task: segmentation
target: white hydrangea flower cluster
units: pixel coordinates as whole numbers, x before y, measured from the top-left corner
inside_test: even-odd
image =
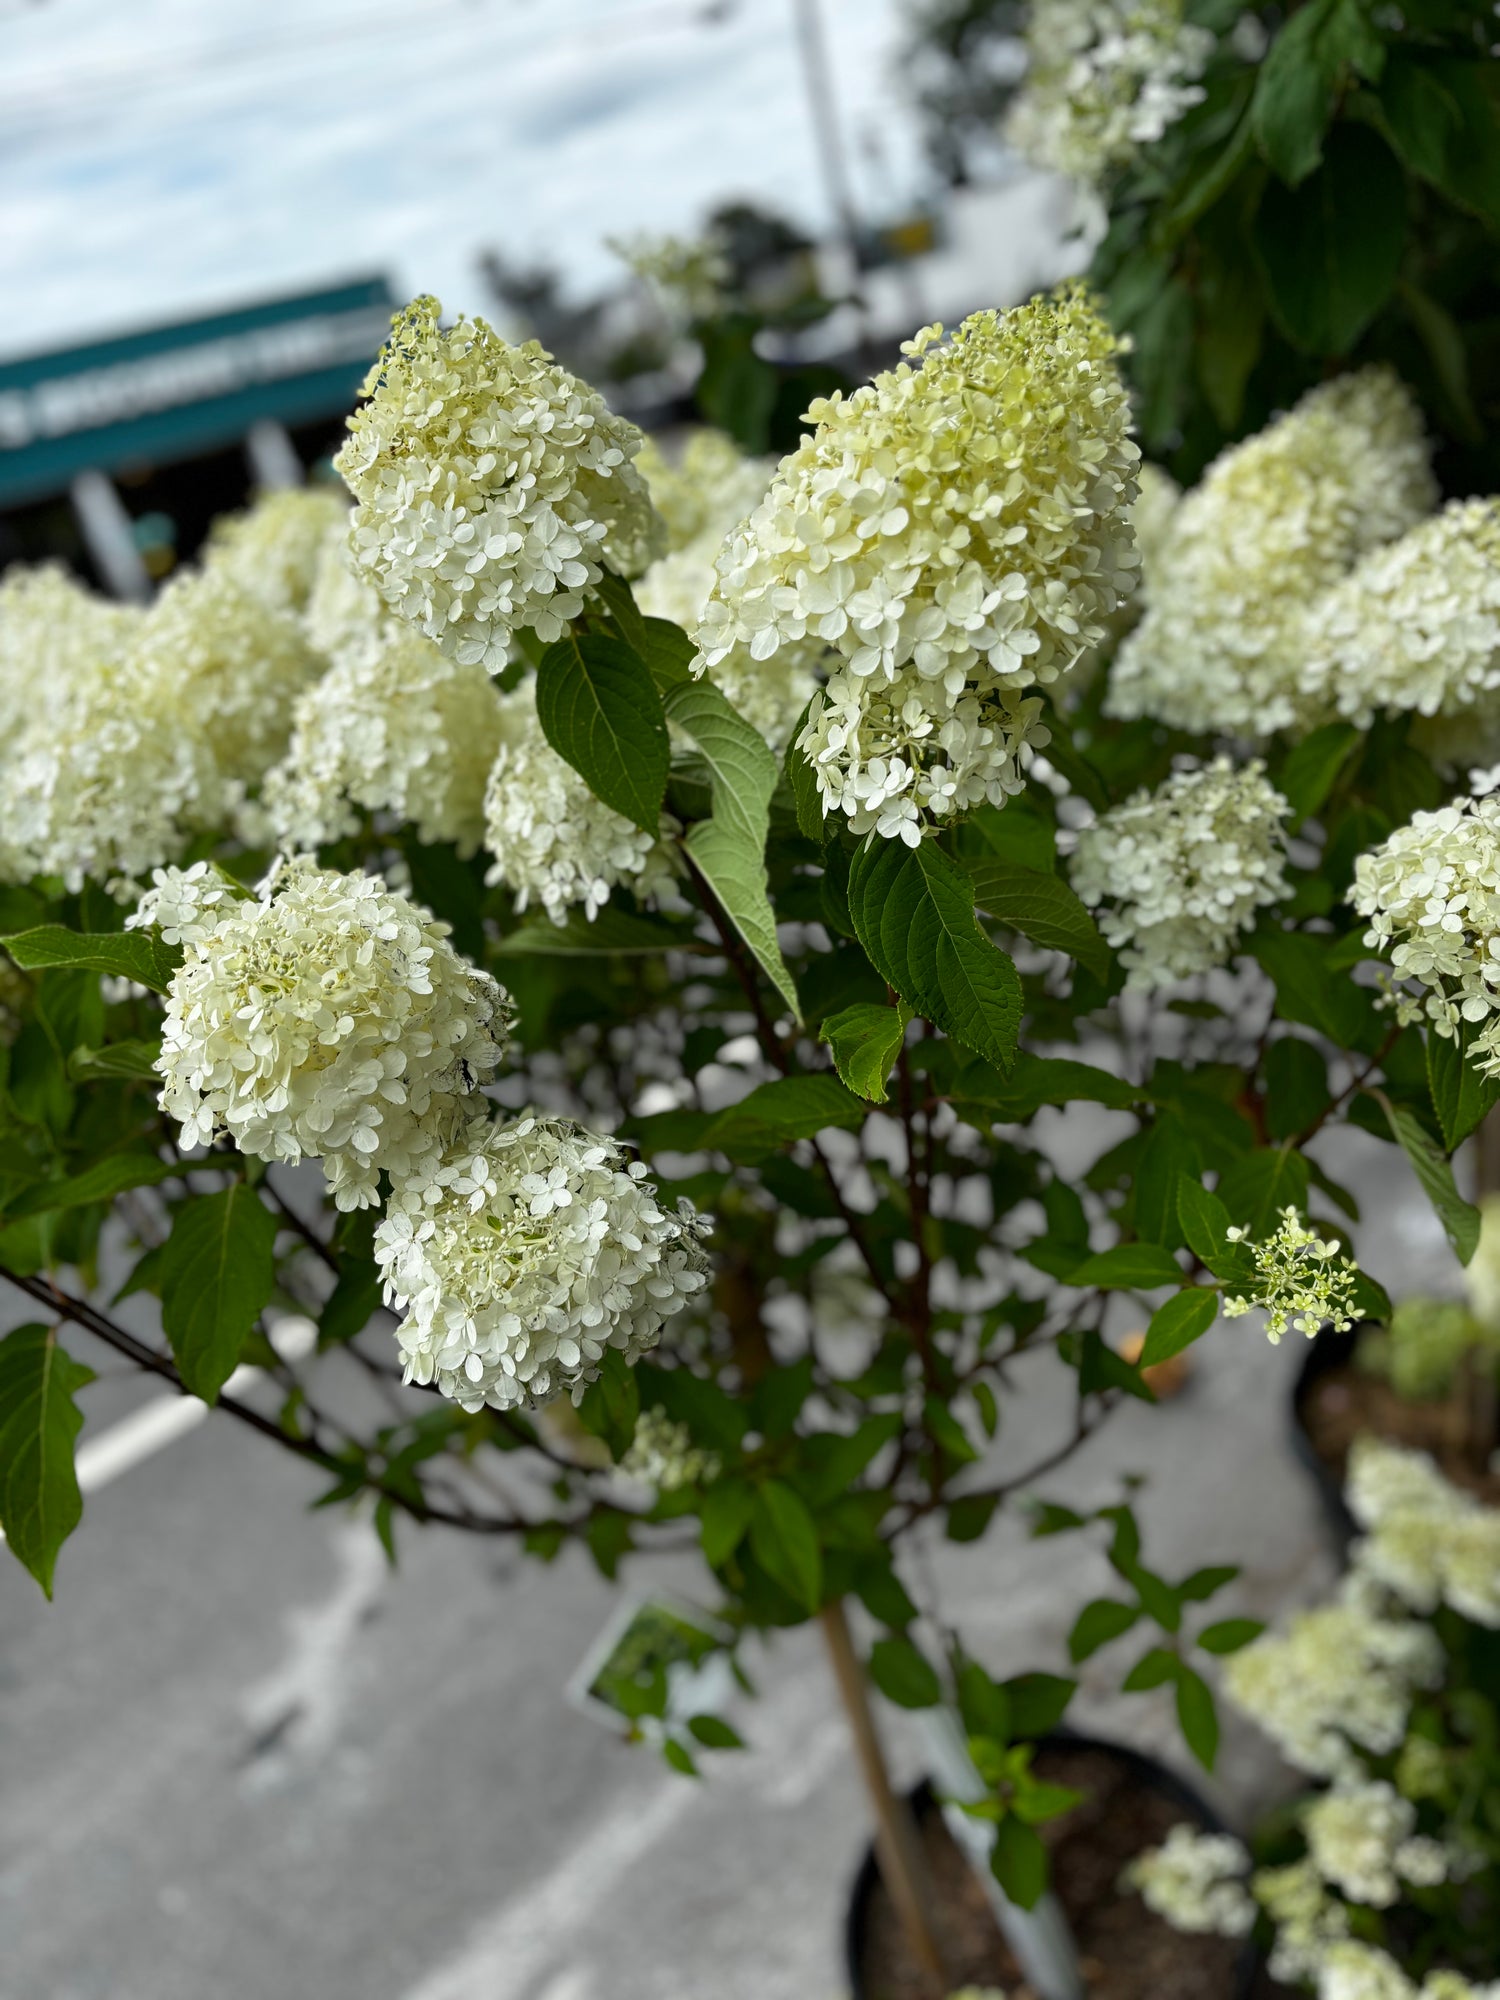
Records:
[[[1288,1325],[1312,1339],[1326,1323],[1341,1332],[1351,1328],[1357,1266],[1343,1254],[1343,1246],[1336,1238],[1323,1239],[1307,1227],[1294,1206],[1284,1207],[1274,1234],[1256,1243],[1245,1228],[1233,1225],[1225,1233],[1232,1243],[1247,1243],[1253,1256],[1255,1276],[1247,1295],[1225,1296],[1221,1309],[1225,1318],[1238,1317],[1257,1307],[1267,1313],[1266,1332],[1271,1344],[1278,1344]]]
[[[1500,1073],[1500,794],[1480,799],[1465,799],[1431,812],[1418,812],[1408,825],[1396,829],[1383,844],[1357,859],[1350,900],[1357,913],[1371,921],[1365,944],[1382,951],[1389,946],[1393,975],[1422,989],[1423,999],[1399,1010],[1415,1019],[1425,1016],[1439,1036],[1454,1037],[1460,1023],[1485,1024],[1470,1048],[1470,1058],[1484,1074]]]
[[[291,740],[285,757],[268,775],[260,806],[277,841],[288,849],[312,849],[356,832],[362,812],[389,813],[412,825],[423,842],[453,842],[464,855],[476,851],[485,831],[485,788],[501,739],[501,698],[483,666],[458,662],[413,628],[387,618],[373,637],[345,645],[326,674],[302,694],[294,710]]]
[[[1232,1836],[1207,1832],[1185,1821],[1172,1827],[1163,1845],[1142,1852],[1129,1864],[1121,1879],[1121,1889],[1138,1891],[1147,1907],[1181,1932],[1244,1936],[1252,1929],[1257,1911],[1245,1885],[1251,1860],[1243,1844]]]
[[[209,822],[217,820],[245,787],[258,783],[287,746],[295,697],[325,669],[326,661],[309,646],[298,618],[272,607],[249,589],[231,567],[211,565],[169,581],[147,614],[140,636],[141,671],[160,688],[157,727],[191,734],[205,743],[219,771],[220,795],[203,805]]]
[[[903,348],[909,360],[848,396],[816,400],[807,415],[816,428],[782,463],[763,501],[718,553],[716,585],[697,632],[698,668],[714,670],[740,648],[758,662],[811,638],[833,649],[836,668],[798,743],[815,768],[825,811],[846,812],[854,829],[917,840],[922,820],[944,817],[986,798],[998,805],[1019,786],[1017,763],[1028,734],[1035,742],[1038,704],[1020,699],[1027,686],[1050,684],[1102,638],[1106,621],[1132,582],[1134,563],[1128,517],[1139,453],[1129,437],[1129,403],[1115,363],[1118,345],[1079,286],[1005,313],[975,313],[948,339],[929,326]]]
[[[1257,911],[1289,893],[1284,873],[1287,803],[1271,784],[1258,760],[1237,769],[1222,756],[1206,767],[1173,773],[1155,792],[1142,790],[1079,834],[1070,879],[1083,902],[1101,908],[1100,926],[1108,942],[1119,951],[1132,988],[1152,989],[1227,964],[1240,935],[1253,925]]]
[[[1250,1882],[1255,1899],[1275,1925],[1276,1935],[1268,1966],[1275,1980],[1293,1983],[1315,1979],[1331,1950],[1349,1936],[1349,1917],[1345,1905],[1330,1894],[1310,1856],[1289,1864],[1257,1871]]]
[[[639,1415],[631,1444],[618,1464],[620,1472],[662,1493],[708,1484],[717,1477],[721,1462],[717,1454],[694,1445],[687,1424],[670,1419],[659,1405]]]
[[[306,856],[273,869],[252,898],[219,907],[215,922],[195,929],[168,993],[158,1071],[163,1080],[162,1107],[180,1123],[185,1146],[207,1145],[225,1131],[245,1155],[274,1162],[320,1157],[338,1208],[368,1207],[378,1199],[377,1176],[409,1177],[437,1153],[467,1098],[497,1067],[510,1026],[509,998],[490,977],[466,964],[447,942],[446,927],[375,878],[322,870]],[[167,905],[181,912],[185,883],[175,877]]]
[[[1155,142],[1205,94],[1198,83],[1216,46],[1212,32],[1184,20],[1181,0],[1032,0],[1026,35],[1027,73],[1005,123],[1005,137],[1032,164],[1094,184],[1130,162],[1140,149]]]
[[[638,896],[669,891],[675,876],[666,847],[595,796],[581,776],[548,744],[536,715],[533,680],[500,699],[502,743],[490,772],[485,800],[485,845],[495,858],[486,880],[511,888],[521,911],[537,902],[557,924],[564,924],[569,907],[581,904],[592,921],[616,884],[627,884]]]
[[[1500,1630],[1500,1512],[1449,1483],[1427,1454],[1364,1436],[1351,1449],[1346,1495],[1351,1512],[1368,1535],[1358,1546],[1359,1566],[1415,1611],[1429,1615],[1441,1602],[1477,1624]]]
[[[512,632],[529,628],[545,641],[560,637],[608,566],[624,576],[640,574],[659,550],[660,527],[634,460],[642,435],[534,342],[512,347],[481,320],[464,318],[443,332],[436,300],[422,297],[396,318],[390,342],[369,376],[336,463],[356,498],[351,544],[357,566],[392,608],[461,661],[499,673],[508,662]]]
[[[1401,1879],[1431,1887],[1447,1878],[1447,1857],[1440,1842],[1415,1834],[1416,1810],[1389,1782],[1345,1782],[1315,1797],[1303,1810],[1301,1820],[1311,1859],[1321,1877],[1354,1902],[1374,1908],[1388,1908],[1401,1896]]]
[[[714,315],[721,309],[733,280],[733,269],[721,244],[714,237],[682,238],[670,234],[654,235],[641,233],[630,239],[607,239],[608,247],[616,253],[635,275],[653,287],[671,312],[689,322]]]
[[[1359,1782],[1365,1774],[1355,1747],[1382,1757],[1396,1751],[1402,1740],[1414,1691],[1439,1685],[1443,1670],[1443,1652],[1432,1629],[1392,1606],[1388,1593],[1358,1571],[1346,1578],[1336,1601],[1296,1615],[1283,1633],[1263,1635],[1224,1662],[1223,1685],[1228,1699],[1269,1735],[1290,1763],[1311,1775]]]
[[[331,485],[268,492],[241,514],[223,517],[214,523],[204,557],[205,567],[227,571],[244,588],[274,610],[302,613],[312,590],[324,542],[331,535],[346,540],[349,523],[348,495]]]
[[[1184,730],[1257,738],[1320,718],[1321,695],[1306,685],[1310,619],[1319,598],[1343,579],[1361,556],[1401,535],[1431,510],[1437,499],[1419,408],[1393,372],[1376,367],[1334,378],[1308,392],[1291,411],[1258,434],[1222,453],[1177,508],[1154,565],[1145,615],[1122,645],[1112,671],[1107,711],[1123,718],[1147,716]]]
[[[399,622],[387,609],[377,589],[356,570],[350,548],[346,513],[344,521],[324,535],[317,552],[312,582],[302,616],[305,634],[315,650],[332,659],[351,645],[378,641],[387,626]]]
[[[175,866],[154,869],[151,884],[141,895],[134,910],[125,917],[125,929],[154,929],[166,945],[198,946],[218,922],[225,909],[250,897],[252,892],[206,860],[199,860],[185,870]]]
[[[662,1209],[639,1161],[626,1165],[616,1144],[564,1121],[527,1115],[510,1124],[475,1125],[425,1174],[400,1185],[374,1240],[388,1304],[406,1314],[398,1331],[408,1382],[433,1383],[468,1410],[530,1406],[566,1389],[578,1396],[612,1349],[632,1362],[657,1343],[664,1322],[704,1288],[707,1261],[699,1242],[708,1225],[685,1204],[675,1213]]]
[[[1492,715],[1500,682],[1500,498],[1456,500],[1391,543],[1372,552],[1314,605],[1309,621],[1303,670],[1310,697],[1321,696],[1329,712],[1367,727],[1379,710],[1410,713],[1427,720],[1418,733],[1426,748],[1447,764],[1463,763],[1494,754],[1500,747]]]
[[[1349,1938],[1332,1943],[1311,1970],[1317,1978],[1317,2000],[1500,2000],[1500,1982],[1476,1986],[1462,1974],[1445,1968],[1430,1972],[1419,1986],[1407,1976],[1393,1958],[1379,1947]]]
[[[776,470],[773,459],[743,455],[735,441],[715,428],[693,429],[675,457],[669,458],[652,438],[645,441],[635,459],[653,504],[664,525],[667,553],[681,552],[709,536],[720,542],[731,529],[748,517],[761,500]]]

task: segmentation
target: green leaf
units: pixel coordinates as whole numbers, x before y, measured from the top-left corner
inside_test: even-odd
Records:
[[[974,886],[976,904],[996,922],[1018,931],[1043,949],[1061,951],[1087,968],[1102,982],[1107,982],[1114,960],[1090,913],[1071,888],[1057,876],[1021,867],[990,856],[965,856],[964,865]]]
[[[948,1504],[944,1531],[947,1539],[957,1544],[975,1542],[983,1537],[999,1504],[999,1496],[992,1494],[977,1494],[959,1497]]]
[[[131,1188],[150,1185],[181,1176],[185,1170],[180,1162],[166,1162],[145,1153],[110,1154],[74,1177],[28,1186],[11,1205],[10,1214],[19,1216],[81,1206],[93,1202],[106,1201]]]
[[[1457,1037],[1442,1037],[1429,1025],[1426,1034],[1426,1065],[1432,1099],[1449,1153],[1471,1135],[1500,1098],[1500,1077],[1481,1075],[1468,1056],[1474,1030],[1461,1023]]]
[[[1323,167],[1296,192],[1273,182],[1263,194],[1254,229],[1254,247],[1266,279],[1273,313],[1289,339],[1310,354],[1326,358],[1348,354],[1391,293],[1399,271],[1407,230],[1407,187],[1402,169],[1390,150],[1368,126],[1344,124],[1330,135]]]
[[[589,1432],[605,1442],[616,1461],[623,1457],[632,1442],[641,1408],[638,1377],[618,1349],[607,1350],[597,1376],[586,1388],[577,1406],[580,1421]],[[595,1515],[595,1522],[607,1517]]]
[[[1068,1642],[1069,1657],[1076,1664],[1080,1663],[1133,1627],[1141,1615],[1140,1606],[1107,1599],[1096,1599],[1085,1606],[1074,1623]]]
[[[1199,1647],[1213,1655],[1226,1655],[1239,1650],[1257,1638],[1265,1629],[1263,1621],[1245,1617],[1224,1620],[1212,1624],[1199,1633],[1196,1642]]]
[[[161,1285],[163,1326],[185,1387],[211,1405],[237,1364],[245,1338],[270,1297],[274,1284],[274,1244],[278,1229],[277,1218],[251,1187],[239,1182],[223,1192],[195,1199],[178,1208],[162,1262]]]
[[[1345,63],[1369,78],[1379,77],[1385,46],[1368,22],[1360,0],[1312,0],[1289,17],[1260,67],[1251,112],[1251,126],[1264,157],[1287,185],[1294,188],[1316,169],[1322,157],[1323,139],[1333,109],[1335,88]]]
[[[960,1103],[982,1108],[993,1122],[1022,1123],[1044,1105],[1064,1105],[1080,1101],[1098,1102],[1114,1109],[1130,1109],[1146,1096],[1141,1088],[1098,1067],[1068,1058],[1038,1058],[1024,1051],[1017,1054],[1012,1070],[1003,1076],[987,1063],[971,1062],[955,1077],[951,1096]]]
[[[877,970],[908,1004],[942,1031],[1005,1070],[1015,1056],[1022,1004],[1020,983],[1013,962],[984,935],[975,920],[973,885],[930,839],[913,849],[898,841],[871,837],[855,856],[850,871],[850,909],[857,937]]]
[[[990,1857],[992,1872],[1009,1900],[1023,1909],[1033,1909],[1046,1889],[1048,1877],[1048,1862],[1045,1844],[1035,1830],[1013,1814],[1008,1814],[997,1826]]]
[[[602,602],[623,643],[640,658],[645,659],[647,643],[646,622],[636,602],[629,582],[606,566],[595,588],[598,599]]]
[[[1256,1149],[1232,1163],[1219,1177],[1218,1194],[1223,1205],[1257,1240],[1270,1232],[1284,1208],[1289,1206],[1306,1213],[1310,1174],[1306,1157],[1288,1148]]]
[[[1293,746],[1276,777],[1276,786],[1291,807],[1289,825],[1294,828],[1316,813],[1326,800],[1340,774],[1363,739],[1362,733],[1353,724],[1336,722],[1319,727]]]
[[[1153,1313],[1140,1359],[1142,1369],[1157,1365],[1180,1353],[1204,1334],[1214,1322],[1218,1311],[1218,1294],[1211,1289],[1187,1287],[1165,1302]]]
[[[1164,1110],[1150,1129],[1136,1165],[1134,1180],[1134,1223],[1140,1238],[1173,1251],[1183,1242],[1177,1207],[1177,1187],[1183,1178],[1196,1179],[1202,1166],[1198,1145],[1178,1117]]]
[[[1081,1397],[1120,1389],[1147,1403],[1155,1403],[1154,1391],[1143,1380],[1138,1363],[1132,1364],[1105,1342],[1096,1328],[1083,1331],[1077,1346],[1078,1391]]]
[[[670,760],[670,748],[662,700],[640,655],[618,640],[599,634],[568,636],[548,646],[536,674],[537,717],[551,747],[580,773],[598,798],[651,836],[657,833]]]
[[[826,834],[824,809],[814,767],[802,751],[797,747],[815,696],[809,700],[792,731],[784,755],[783,766],[791,793],[798,829],[803,836],[822,845]]]
[[[691,667],[697,653],[691,639],[676,624],[655,616],[643,619],[643,637],[631,642],[644,660],[659,690],[664,696],[669,689],[691,678]]]
[[[1330,1102],[1326,1061],[1321,1051],[1305,1039],[1288,1035],[1271,1042],[1264,1060],[1267,1129],[1273,1139],[1290,1140],[1313,1123]]]
[[[1500,132],[1497,127],[1492,60],[1429,58],[1422,52],[1394,48],[1381,81],[1380,104],[1386,130],[1412,171],[1432,183],[1460,207],[1488,221],[1492,227],[1500,223]]]
[[[707,1748],[718,1750],[735,1750],[744,1748],[743,1740],[735,1729],[720,1717],[708,1713],[689,1718],[687,1726],[696,1740]]]
[[[1067,1283],[1073,1286],[1107,1289],[1152,1289],[1163,1285],[1180,1283],[1184,1273],[1170,1251],[1157,1244],[1136,1243],[1122,1245],[1089,1257],[1067,1276]]]
[[[1179,1663],[1176,1692],[1176,1705],[1179,1725],[1190,1750],[1206,1770],[1213,1771],[1219,1738],[1219,1726],[1213,1694],[1201,1677],[1185,1664]]]
[[[665,707],[672,723],[691,738],[710,768],[713,792],[712,819],[693,825],[684,842],[687,853],[795,1017],[799,1014],[798,995],[781,953],[767,887],[765,857],[770,801],[777,783],[777,763],[768,745],[709,681],[686,681],[669,692]]]
[[[96,1049],[83,1045],[76,1046],[68,1056],[67,1071],[70,1079],[75,1082],[141,1078],[155,1082],[159,1081],[155,1065],[160,1054],[160,1037],[147,1040],[124,1040]]]
[[[829,1044],[838,1075],[849,1090],[870,1102],[886,1102],[886,1082],[900,1052],[911,1013],[905,1005],[894,1007],[860,1003],[826,1017],[819,1027],[819,1039]]]
[[[1193,1572],[1176,1587],[1176,1595],[1182,1601],[1203,1602],[1233,1581],[1240,1573],[1237,1566],[1222,1565],[1202,1568]]]
[[[746,1164],[753,1164],[801,1139],[812,1138],[827,1128],[858,1128],[867,1116],[865,1106],[829,1074],[818,1073],[774,1079],[755,1087],[745,1098],[717,1114],[705,1129],[701,1144],[717,1149]]]
[[[1449,1163],[1413,1112],[1382,1097],[1383,1107],[1392,1132],[1406,1153],[1422,1187],[1442,1223],[1459,1261],[1467,1266],[1479,1244],[1480,1211],[1459,1195]]]
[[[1008,1679],[1001,1685],[1009,1704],[1011,1733],[1018,1738],[1031,1738],[1045,1735],[1058,1726],[1077,1688],[1077,1682],[1069,1678],[1038,1672],[1028,1672]]]
[[[755,1504],[754,1491],[746,1481],[736,1478],[722,1479],[710,1486],[704,1495],[700,1511],[700,1537],[705,1558],[711,1567],[718,1567],[733,1554],[749,1527]]]
[[[490,949],[494,957],[551,956],[650,955],[669,950],[703,951],[707,949],[688,926],[606,903],[591,922],[580,908],[570,910],[564,923],[558,924],[541,915],[529,918]]]
[[[1125,1676],[1121,1684],[1122,1692],[1132,1693],[1148,1691],[1175,1679],[1180,1667],[1178,1656],[1168,1648],[1153,1646],[1145,1652]]]
[[[74,1468],[73,1447],[83,1418],[72,1400],[77,1391],[95,1378],[92,1370],[73,1360],[57,1341],[55,1327],[29,1323],[0,1339],[0,1527],[10,1548],[51,1599],[57,1552],[81,1519],[82,1504]]]
[[[663,1739],[661,1747],[663,1757],[669,1766],[682,1775],[697,1779],[700,1774],[690,1752],[676,1737],[668,1736]]]
[[[750,1528],[750,1546],[762,1569],[808,1613],[817,1612],[822,1598],[822,1558],[816,1526],[805,1504],[791,1487],[775,1479],[764,1482],[756,1492]]]
[[[154,933],[142,931],[94,934],[74,932],[54,923],[0,938],[0,942],[18,966],[27,971],[58,967],[79,968],[125,978],[164,994],[183,956],[181,947],[166,947]]]
[[[870,1675],[880,1692],[897,1705],[913,1710],[934,1707],[943,1697],[938,1673],[913,1643],[905,1637],[889,1637],[876,1642],[872,1649],[869,1662]]]

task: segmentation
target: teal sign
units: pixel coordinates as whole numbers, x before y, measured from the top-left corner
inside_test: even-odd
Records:
[[[76,474],[89,467],[112,473],[137,464],[168,463],[214,450],[243,437],[255,422],[272,418],[290,426],[325,418],[351,406],[364,375],[385,339],[395,303],[386,281],[376,278],[0,364],[0,508],[64,492]]]

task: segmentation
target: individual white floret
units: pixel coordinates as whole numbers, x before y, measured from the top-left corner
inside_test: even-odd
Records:
[[[534,682],[528,680],[501,701],[502,743],[490,773],[485,800],[485,847],[495,857],[486,879],[510,888],[521,911],[537,903],[561,926],[570,908],[581,905],[592,921],[616,884],[626,884],[639,896],[669,889],[675,875],[665,846],[595,796],[583,777],[547,743],[535,711]]]
[[[257,499],[248,510],[215,521],[204,557],[204,567],[226,570],[241,586],[276,611],[301,613],[312,589],[323,542],[330,532],[347,536],[349,517],[347,494],[332,485],[272,491]]]
[[[1500,797],[1466,799],[1430,812],[1420,812],[1378,847],[1357,859],[1350,902],[1370,922],[1364,942],[1379,951],[1389,947],[1391,968],[1398,980],[1415,983],[1423,995],[1412,1011],[1427,1018],[1436,1034],[1452,1038],[1462,1022],[1480,1030],[1469,1046],[1469,1058],[1487,1075],[1500,1071]]]
[[[1124,1872],[1121,1886],[1138,1892],[1147,1907],[1181,1932],[1239,1937],[1247,1935],[1255,1921],[1256,1907],[1245,1885],[1251,1858],[1241,1842],[1228,1835],[1208,1833],[1187,1822],[1171,1828],[1164,1843],[1137,1856]]]
[[[1309,619],[1320,596],[1342,580],[1360,556],[1403,533],[1430,510],[1436,498],[1420,411],[1392,372],[1376,367],[1336,378],[1309,391],[1292,410],[1255,436],[1222,452],[1176,509],[1153,567],[1145,616],[1124,642],[1111,672],[1108,711],[1123,717],[1147,716],[1185,730],[1258,738],[1323,717],[1327,698],[1305,684]]]
[[[1100,908],[1100,927],[1128,970],[1130,986],[1149,989],[1225,965],[1258,912],[1289,893],[1284,873],[1287,803],[1268,781],[1258,760],[1238,769],[1222,757],[1204,768],[1176,772],[1153,792],[1143,790],[1080,833],[1071,872],[1074,889],[1085,902]]]
[[[534,342],[512,347],[481,320],[464,318],[443,332],[437,301],[423,297],[397,317],[389,343],[364,385],[366,400],[349,421],[350,436],[335,461],[356,499],[351,545],[357,568],[374,583],[389,606],[465,664],[482,664],[497,674],[509,662],[511,634],[527,627],[549,642],[561,636],[609,567],[623,576],[639,575],[659,550],[661,530],[634,459],[642,434]]]
[[[708,1226],[685,1205],[674,1211],[661,1206],[640,1162],[629,1163],[616,1143],[562,1120],[527,1115],[509,1124],[473,1124],[438,1165],[399,1186],[374,1241],[388,1304],[405,1315],[397,1332],[409,1381],[433,1384],[468,1410],[530,1406],[593,1381],[610,1349],[633,1362],[657,1343],[665,1321],[703,1289],[707,1262],[699,1241]]]
[[[1094,184],[1130,162],[1141,148],[1154,142],[1205,95],[1199,81],[1216,45],[1209,30],[1184,21],[1181,0],[1032,0],[1026,34],[1027,72],[1005,123],[1005,137],[1032,164]]]
[[[175,866],[153,869],[151,885],[140,896],[135,909],[125,917],[125,929],[154,929],[166,945],[196,945],[211,931],[225,911],[251,896],[252,892],[206,860],[198,860],[185,870]]]
[[[411,627],[388,617],[374,636],[348,643],[325,675],[298,698],[287,754],[267,777],[261,805],[275,839],[290,851],[313,849],[356,832],[362,813],[391,814],[412,827],[424,842],[454,842],[462,854],[474,853],[483,837],[485,787],[501,738],[500,695],[483,666],[459,663]]]
[[[510,1023],[510,1002],[492,978],[468,965],[447,942],[446,926],[372,876],[337,874],[303,857],[274,868],[253,898],[234,903],[192,941],[170,984],[158,1070],[163,1079],[162,1107],[181,1124],[184,1146],[207,1145],[226,1132],[243,1153],[272,1162],[320,1157],[339,1209],[368,1206],[378,1198],[377,1175],[408,1176],[439,1152],[469,1097],[497,1068]]]
[[[904,347],[909,360],[847,397],[817,400],[807,414],[815,429],[781,465],[763,501],[718,553],[716,586],[697,631],[698,667],[714,671],[740,649],[758,661],[812,638],[834,654],[830,688],[816,700],[798,745],[815,767],[825,811],[846,812],[855,830],[896,834],[916,821],[948,817],[981,797],[1001,804],[1014,785],[1021,691],[1053,681],[1104,635],[1105,622],[1134,578],[1128,513],[1139,454],[1129,437],[1128,400],[1116,366],[1117,343],[1079,287],[1010,311],[973,314],[949,339],[930,326]]]

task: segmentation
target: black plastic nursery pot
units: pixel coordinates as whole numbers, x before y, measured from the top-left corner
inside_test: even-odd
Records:
[[[1084,1803],[1042,1831],[1052,1851],[1053,1884],[1073,1930],[1090,1997],[1102,2000],[1252,2000],[1261,1973],[1255,1948],[1232,1940],[1181,1936],[1147,1910],[1138,1897],[1117,1889],[1120,1872],[1134,1855],[1164,1839],[1171,1826],[1185,1819],[1208,1831],[1225,1831],[1218,1816],[1196,1790],[1161,1763],[1125,1746],[1061,1730],[1038,1743],[1034,1767],[1043,1778],[1087,1793]],[[932,1787],[925,1782],[910,1794],[932,1886],[940,1943],[951,1959],[952,1984],[1016,1990],[1022,1978],[1000,1934],[983,1886],[947,1832]],[[846,1965],[854,2000],[907,2000],[923,1990],[914,1967],[907,1964],[896,1914],[883,1893],[874,1848],[869,1848],[853,1882],[845,1932]]]

